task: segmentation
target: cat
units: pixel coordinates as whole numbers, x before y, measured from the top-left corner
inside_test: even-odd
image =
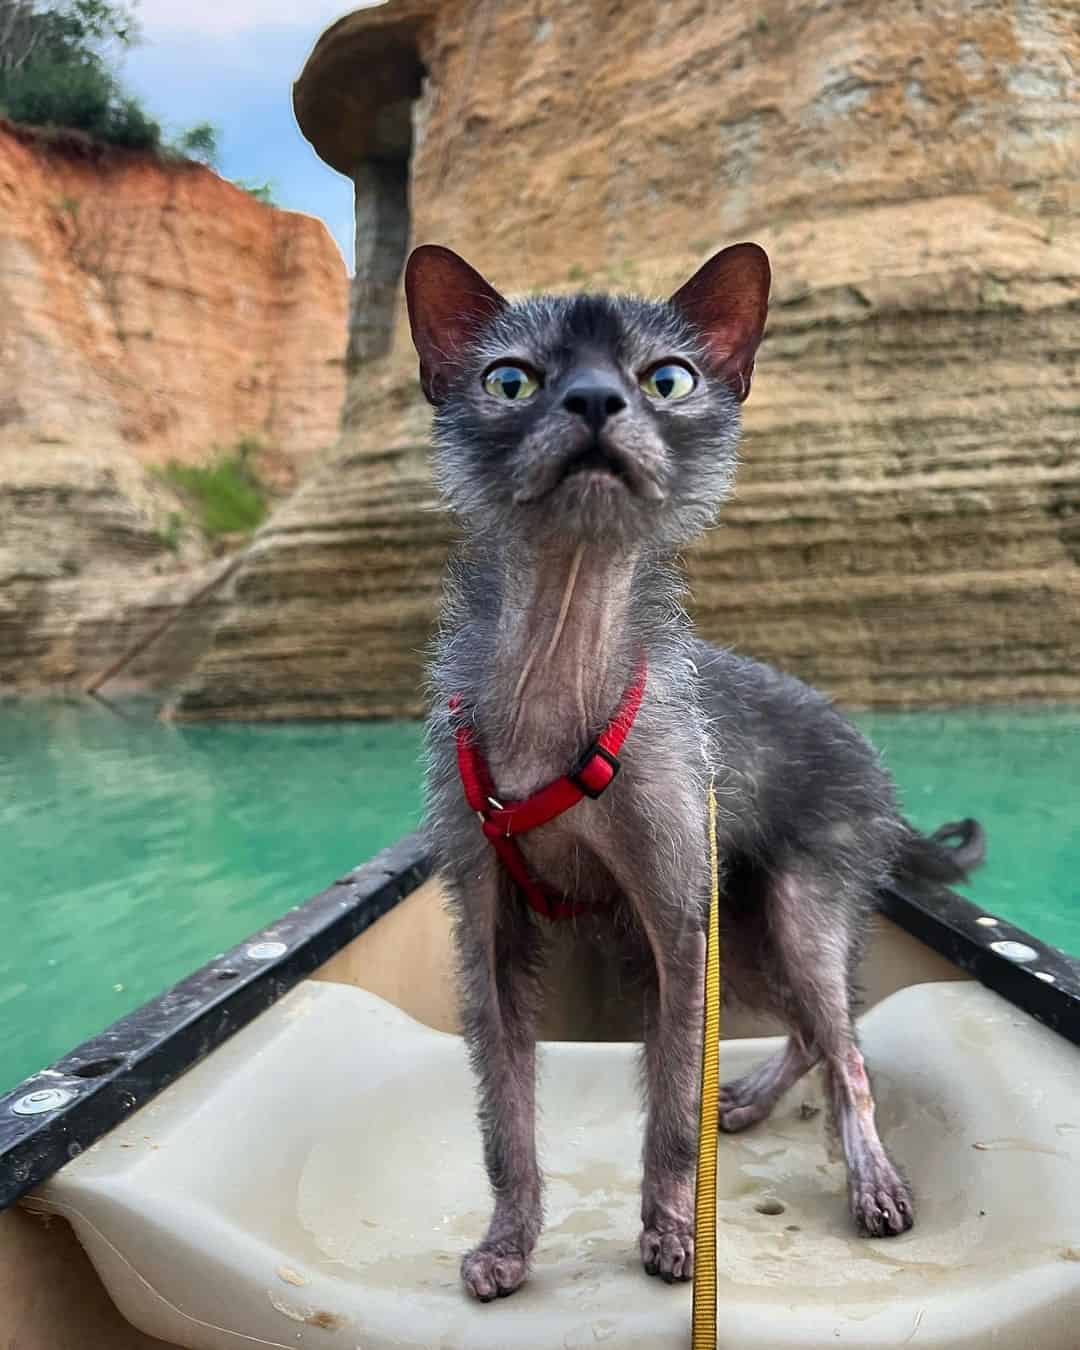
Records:
[[[483,1302],[512,1293],[523,1282],[542,1225],[542,1183],[534,1145],[534,1055],[544,959],[552,929],[568,928],[574,941],[594,941],[638,974],[644,1029],[645,1123],[640,1248],[645,1271],[671,1281],[691,1279],[705,916],[710,896],[705,814],[710,779],[718,798],[724,992],[783,1019],[791,1034],[782,1053],[721,1090],[721,1129],[735,1132],[763,1119],[784,1091],[823,1058],[831,1111],[848,1166],[850,1213],[864,1235],[900,1234],[913,1224],[912,1193],[877,1136],[871,1091],[852,1020],[852,980],[880,887],[903,876],[957,881],[982,859],[982,830],[967,820],[924,838],[900,816],[891,782],[869,744],[825,698],[791,676],[696,639],[681,605],[675,556],[711,523],[732,488],[741,416],[766,318],[771,267],[762,248],[747,242],[721,250],[666,302],[590,293],[508,301],[452,250],[421,245],[406,265],[406,298],[424,393],[434,406],[433,464],[437,487],[465,533],[451,566],[431,673],[427,823],[435,859],[445,881],[455,927],[463,1030],[478,1086],[480,1131],[495,1207],[487,1232],[461,1263],[465,1287]],[[556,779],[563,807],[551,821],[507,840],[502,827],[519,803]],[[630,713],[624,749],[599,753],[593,738]]]

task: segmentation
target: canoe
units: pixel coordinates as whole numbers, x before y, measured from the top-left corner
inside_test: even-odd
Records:
[[[455,1021],[448,920],[420,838],[410,836],[0,1098],[0,1328],[18,1350],[298,1347],[542,1350],[581,1347],[686,1347],[690,1291],[646,1278],[635,1255],[640,1126],[632,1021],[572,941],[559,953],[540,1069],[541,1151],[548,1183],[547,1222],[529,1283],[512,1298],[487,1306],[470,1301],[457,1281],[459,1256],[483,1230],[488,1200],[465,1056]],[[720,1141],[718,1196],[719,1346],[740,1350],[882,1347],[1076,1350],[1080,1343],[1080,963],[944,888],[885,893],[859,981],[865,993],[859,1031],[875,1083],[881,1135],[915,1187],[918,1222],[909,1234],[883,1242],[857,1238],[845,1213],[843,1165],[829,1148],[818,1071],[796,1086],[762,1125]],[[776,1048],[776,1027],[725,1010],[720,1062],[724,1078],[743,1072]]]

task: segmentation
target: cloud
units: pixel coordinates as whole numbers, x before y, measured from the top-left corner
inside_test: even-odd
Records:
[[[211,37],[230,35],[261,28],[303,26],[311,31],[313,39],[329,23],[355,10],[387,2],[379,0],[308,0],[300,13],[295,0],[141,0],[138,10],[141,27],[147,39],[152,41],[168,33],[195,32]]]

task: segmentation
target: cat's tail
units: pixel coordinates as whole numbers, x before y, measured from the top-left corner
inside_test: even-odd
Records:
[[[963,882],[984,861],[986,852],[986,837],[982,826],[972,818],[945,823],[928,837],[908,824],[896,870],[899,878],[947,883]]]

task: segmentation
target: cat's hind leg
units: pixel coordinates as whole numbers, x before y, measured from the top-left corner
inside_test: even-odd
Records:
[[[874,1100],[852,1019],[850,981],[858,925],[866,923],[867,904],[837,896],[838,884],[815,879],[813,872],[788,870],[775,875],[769,886],[769,927],[776,966],[778,1007],[796,1034],[779,1064],[763,1077],[770,1086],[760,1094],[759,1101],[775,1100],[777,1086],[799,1066],[791,1046],[798,1042],[811,1048],[806,1053],[825,1060],[829,1104],[847,1164],[849,1208],[861,1234],[876,1237],[896,1235],[912,1227],[914,1217],[911,1191],[888,1156],[876,1129]]]
[[[797,1037],[791,1037],[782,1050],[746,1074],[724,1084],[721,1088],[719,1122],[720,1131],[731,1133],[743,1130],[767,1117],[781,1096],[819,1060],[821,1052],[805,1046]]]

